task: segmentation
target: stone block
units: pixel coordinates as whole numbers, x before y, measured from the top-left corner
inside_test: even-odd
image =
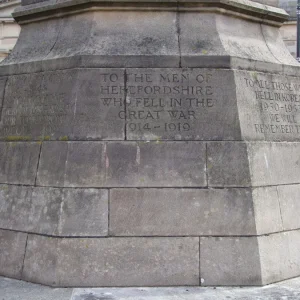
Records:
[[[90,39],[87,52],[104,56],[103,64],[111,66],[122,65],[128,67],[179,67],[179,49],[176,24],[176,11],[167,11],[163,12],[149,11],[124,11],[122,12],[96,12],[92,31],[94,35],[93,39]]]
[[[285,185],[281,186],[277,186],[279,200],[280,206],[283,225],[283,229],[286,230],[300,229],[300,220],[299,216],[300,208],[300,185]]]
[[[68,160],[69,144],[68,142],[62,142],[43,142],[42,146],[37,177],[37,184],[43,186],[48,186],[57,187],[64,186],[64,183],[66,175],[65,169]],[[94,157],[99,157],[100,154],[94,153]]]
[[[211,13],[201,14],[192,12],[179,15],[180,34],[181,58],[181,63],[183,67],[200,67],[202,60],[207,56],[211,57],[215,57],[215,60],[209,63],[210,67],[216,62],[220,62],[220,57],[224,58],[228,56],[221,42],[216,23],[216,15]],[[228,67],[230,62],[227,59]]]
[[[3,276],[20,279],[22,274],[23,261],[24,259],[26,243],[27,238],[27,234],[23,233],[10,231],[0,230],[0,275]]]
[[[187,236],[220,235],[224,236],[231,235],[256,235],[256,229],[254,217],[251,191],[248,189],[237,189],[233,188],[231,189],[112,189],[110,193],[110,235],[117,236]]]
[[[240,139],[240,133],[235,94],[234,90],[230,88],[234,83],[234,77],[232,71],[225,70],[203,69],[126,69],[127,82],[126,117],[124,113],[127,122],[126,131],[128,140],[233,140]]]
[[[72,189],[68,188],[63,190],[63,200],[61,208],[60,222],[58,228],[59,235],[66,236],[106,236],[108,233],[108,191],[103,189]]]
[[[0,139],[35,140],[63,140],[124,139],[124,132],[125,120],[119,118],[119,113],[124,110],[124,71],[120,69],[87,69],[76,69],[74,70],[63,70],[52,72],[44,72],[32,74],[26,74],[15,76],[10,76],[7,82],[5,96],[2,111],[2,118],[0,124]]]
[[[40,150],[40,146],[38,143],[20,142],[0,142],[0,183],[16,184],[33,185],[35,182],[39,156]]]
[[[283,230],[281,211],[276,187],[261,187],[259,188],[254,188],[252,191],[252,195],[254,211],[256,227],[256,234],[259,235],[272,233],[279,232]]]
[[[237,142],[209,142],[207,145],[207,162],[208,184],[209,187],[244,187],[251,186],[251,182],[248,159],[247,146],[245,143]]]
[[[261,259],[261,270],[263,282],[264,285],[267,284],[280,281],[298,276],[300,276],[300,230],[295,231],[283,232],[266,236],[262,236],[258,238],[259,247],[259,251]]]
[[[17,231],[32,232],[51,235],[57,233],[57,227],[59,222],[61,201],[62,201],[61,190],[57,189],[42,188],[38,188],[26,186],[2,185],[0,187],[0,227],[4,229],[8,229]]]
[[[248,143],[248,148],[249,162],[251,173],[252,186],[278,185],[287,184],[293,184],[300,183],[300,143],[279,143],[261,142],[259,143]]]
[[[90,189],[67,189],[43,187],[32,187],[5,185],[0,185],[0,227],[4,229],[37,233],[45,235],[64,236],[106,236],[108,229],[108,194],[107,190]]]
[[[124,238],[80,239],[76,238],[68,239],[51,238],[33,235],[29,236],[24,266],[23,279],[30,281],[56,286],[161,286],[184,285],[199,285],[199,238],[189,238],[177,237],[169,238]]]
[[[235,286],[262,285],[262,281],[260,261],[258,242],[256,237],[200,237],[200,273],[202,286]]]
[[[201,187],[206,186],[205,147],[205,143],[197,142],[169,142],[167,143],[155,142],[150,143],[146,142],[137,143],[133,142],[44,142],[42,147],[41,158],[38,174],[38,185],[47,186],[82,187],[157,187],[161,186],[166,187],[178,186],[187,187],[194,186]]]

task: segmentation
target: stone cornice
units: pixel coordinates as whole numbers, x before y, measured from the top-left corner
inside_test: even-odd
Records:
[[[84,0],[50,0],[46,1],[26,0],[22,1],[23,6],[17,8],[13,15],[16,20],[20,23],[25,23],[48,18],[59,17],[70,14],[74,14],[86,11],[97,10],[103,10],[110,11],[114,10],[123,11],[168,11],[191,12],[212,12],[224,14],[230,14],[240,18],[253,19],[253,21],[279,26],[288,19],[288,15],[284,10],[277,8],[260,4],[249,0],[197,0],[191,1],[177,0],[179,1],[171,0],[160,1],[154,0]]]

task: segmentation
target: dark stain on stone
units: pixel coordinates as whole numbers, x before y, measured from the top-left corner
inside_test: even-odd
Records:
[[[205,41],[199,41],[199,40],[194,43],[194,48],[198,50],[206,49],[208,45],[209,44]]]
[[[108,295],[95,295],[91,293],[87,294],[85,294],[77,296],[74,300],[113,300],[116,299],[112,296]]]

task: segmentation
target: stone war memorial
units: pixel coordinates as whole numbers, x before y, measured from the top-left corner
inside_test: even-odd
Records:
[[[193,1],[117,0],[22,0],[22,6],[15,11],[14,17],[22,28],[16,47],[0,67],[0,275],[56,287],[149,286],[234,286],[265,285],[300,275],[300,66],[287,51],[279,33],[279,28],[288,16],[284,10],[247,0],[197,0]]]

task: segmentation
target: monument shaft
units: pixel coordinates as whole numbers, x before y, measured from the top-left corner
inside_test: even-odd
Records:
[[[288,18],[283,10],[246,0],[150,1],[51,1],[23,0],[22,5],[13,15],[23,28],[17,45],[0,67],[0,275],[55,286],[106,286],[263,285],[300,275],[300,201],[300,66],[290,55],[279,35],[279,26]]]

